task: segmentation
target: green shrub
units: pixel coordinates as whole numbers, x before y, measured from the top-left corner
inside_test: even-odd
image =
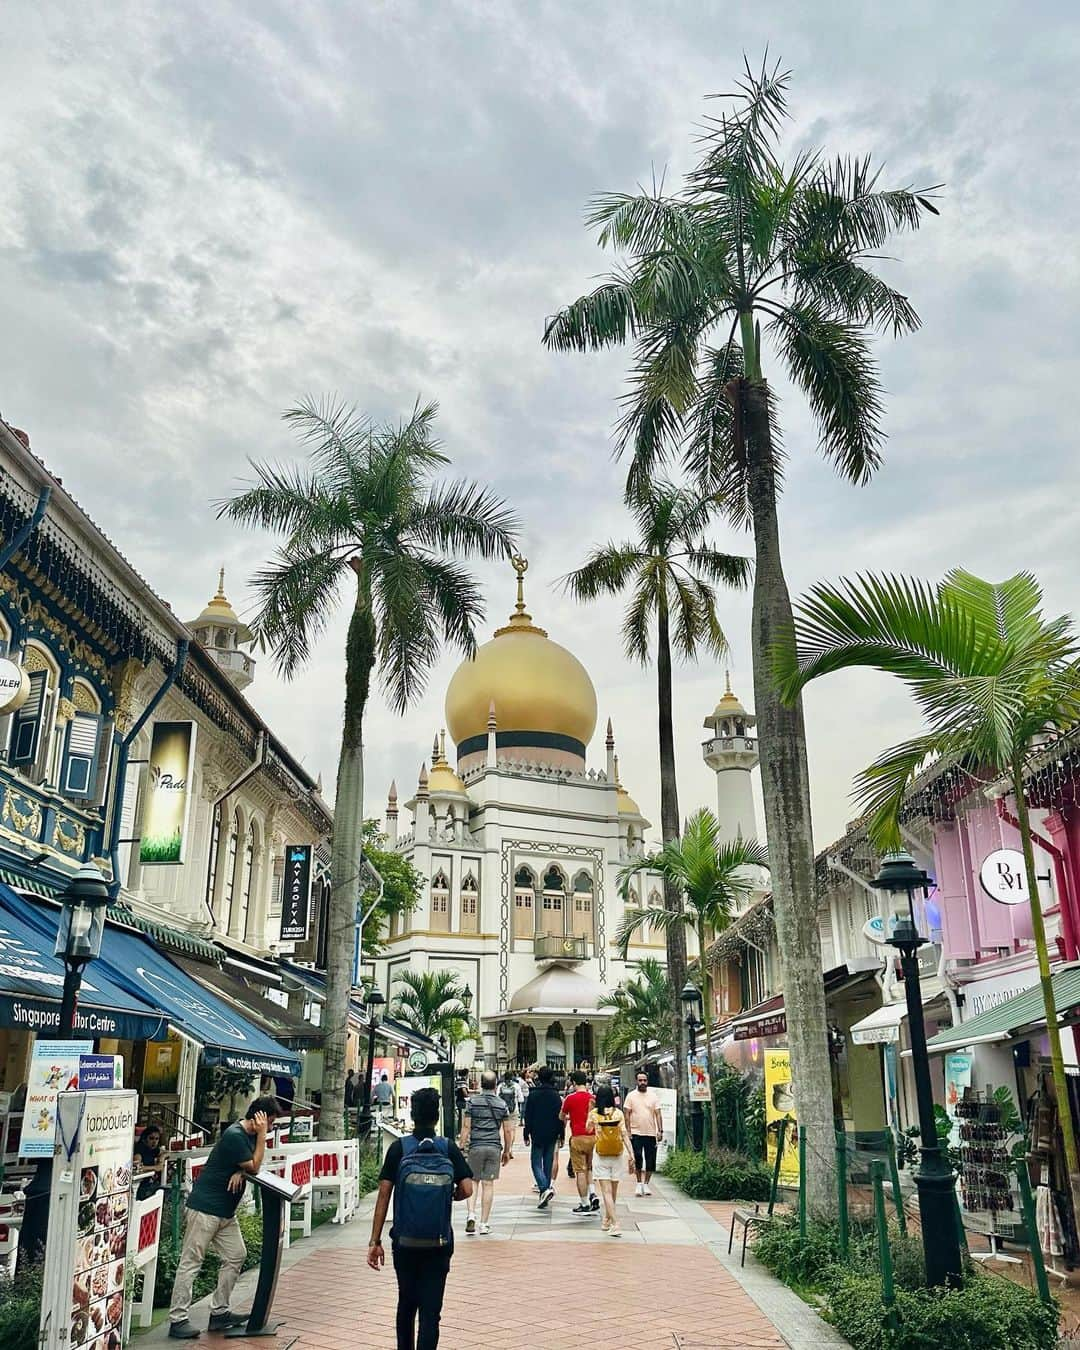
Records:
[[[878,1276],[842,1273],[835,1278],[828,1295],[831,1320],[856,1350],[936,1350],[937,1346],[955,1350],[1053,1350],[1058,1344],[1058,1313],[1055,1306],[1044,1306],[1032,1291],[1000,1277],[974,1273],[959,1290],[898,1290],[895,1310],[897,1326],[887,1327]]]
[[[358,1170],[358,1193],[361,1198],[378,1187],[381,1165],[379,1159],[372,1153],[361,1152]]]
[[[700,1153],[686,1149],[670,1151],[663,1170],[665,1175],[672,1180],[691,1198],[707,1200],[740,1199],[754,1201],[768,1200],[772,1177],[764,1165],[744,1154],[725,1149]]]
[[[5,1350],[35,1350],[38,1345],[42,1292],[43,1265],[35,1263],[26,1268],[21,1268],[12,1280],[0,1276],[0,1345]]]
[[[157,1307],[167,1307],[171,1301],[179,1253],[173,1254],[170,1243],[163,1241],[160,1250],[153,1304]],[[247,1255],[242,1270],[250,1270],[259,1264],[262,1248],[262,1218],[260,1214],[244,1213],[237,1216],[247,1251]],[[194,1284],[193,1299],[198,1300],[213,1292],[216,1285],[220,1263],[219,1258],[211,1252],[206,1258]],[[0,1339],[0,1345],[6,1344]]]

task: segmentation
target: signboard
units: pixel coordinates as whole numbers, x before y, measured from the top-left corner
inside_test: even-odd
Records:
[[[796,1114],[791,1068],[790,1050],[766,1050],[764,1058],[765,1099],[767,1132],[766,1137],[766,1160],[770,1169],[775,1165],[779,1130],[767,1127],[782,1119],[794,1122]],[[798,1184],[799,1166],[797,1140],[793,1123],[789,1123],[785,1135],[785,1144],[780,1170],[780,1181],[784,1184]]]
[[[1037,969],[1030,968],[971,982],[961,987],[965,997],[963,1012],[965,1021],[998,1006],[1016,995],[1036,985],[1038,981]]]
[[[26,1095],[24,1122],[19,1145],[19,1157],[53,1157],[58,1094],[78,1087],[80,1057],[92,1053],[93,1041],[59,1041],[36,1039],[33,1046]]]
[[[689,1082],[689,1099],[693,1102],[711,1102],[711,1085],[707,1051],[704,1047],[695,1051],[688,1056]]]
[[[972,1056],[967,1053],[953,1053],[945,1055],[945,1078],[946,1108],[950,1115],[955,1116],[957,1104],[963,1099],[965,1090],[972,1085]]]
[[[16,711],[24,705],[29,695],[31,687],[28,675],[19,665],[6,657],[0,659],[0,715],[5,715]]]
[[[282,941],[306,941],[309,935],[311,900],[312,862],[312,846],[308,844],[286,846],[280,937]]]
[[[178,864],[183,862],[190,801],[190,780],[196,742],[196,725],[189,720],[154,723],[148,766],[148,782],[141,829],[140,860],[142,864]]]
[[[127,1278],[133,1147],[138,1097],[134,1091],[64,1092],[58,1098],[56,1137],[42,1303],[40,1347],[49,1350],[119,1350],[127,1302],[134,1283]]]
[[[123,1060],[120,1055],[84,1054],[79,1056],[78,1071],[78,1089],[95,1091],[123,1089]]]
[[[424,1072],[431,1061],[428,1052],[422,1049],[418,1049],[411,1052],[408,1059],[408,1065],[411,1072],[415,1074]]]
[[[733,1034],[734,1040],[745,1040],[767,1038],[787,1034],[786,1011],[782,1007],[778,1010],[758,1017],[750,1021],[736,1025]]]
[[[1005,848],[992,851],[982,862],[979,873],[980,884],[985,893],[996,902],[1007,905],[1027,904],[1029,900],[1023,854],[1018,850]],[[1047,873],[1036,878],[1049,886],[1051,876]]]
[[[430,1077],[410,1076],[398,1079],[395,1084],[396,1102],[396,1117],[405,1122],[406,1133],[412,1129],[412,1118],[410,1105],[412,1094],[423,1088],[441,1089],[441,1079],[437,1076]]]
[[[658,1147],[658,1163],[662,1163],[666,1157],[668,1150],[675,1147],[677,1124],[677,1095],[674,1088],[655,1087],[651,1089],[659,1100],[664,1138]]]
[[[888,926],[882,916],[875,916],[866,921],[862,929],[863,935],[873,942],[880,945],[887,943],[895,930],[897,918],[894,914],[889,920]]]

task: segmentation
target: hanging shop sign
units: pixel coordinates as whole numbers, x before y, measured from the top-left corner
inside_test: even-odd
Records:
[[[80,1056],[78,1068],[78,1090],[101,1091],[123,1089],[123,1059],[120,1055],[84,1054]]]
[[[790,1050],[766,1050],[764,1060],[764,1072],[766,1123],[766,1156],[768,1167],[774,1168],[778,1144],[779,1130],[775,1123],[784,1120],[788,1121],[780,1170],[780,1181],[786,1184],[797,1184],[799,1177],[799,1161],[796,1130],[796,1112],[792,1078]]]
[[[0,715],[5,715],[16,711],[24,705],[30,693],[31,686],[28,674],[15,662],[6,657],[0,659]]]
[[[93,1041],[48,1040],[37,1038],[33,1046],[26,1095],[24,1121],[19,1144],[19,1157],[53,1157],[58,1094],[78,1088],[80,1059],[93,1051]]]
[[[689,1076],[689,1097],[692,1102],[711,1102],[711,1085],[707,1050],[702,1048],[697,1050],[688,1056]]]
[[[196,725],[189,720],[154,723],[148,769],[148,787],[141,828],[140,859],[142,864],[178,864],[183,863],[191,797],[190,785],[196,738]]]
[[[991,899],[1006,905],[1028,904],[1028,895],[1024,857],[1018,849],[999,849],[989,853],[980,866],[979,877],[982,888]],[[1038,875],[1037,880],[1049,886],[1050,874]]]
[[[39,1344],[45,1350],[121,1350],[126,1305],[135,1283],[127,1278],[133,1149],[138,1096],[133,1090],[62,1093],[57,1102],[56,1148],[50,1200]]]
[[[867,920],[862,929],[863,935],[876,944],[881,945],[889,942],[895,930],[898,919],[895,915],[889,917],[888,925],[882,916],[878,915]]]
[[[312,868],[312,846],[308,844],[286,846],[280,937],[281,941],[306,941],[309,935],[311,902]]]

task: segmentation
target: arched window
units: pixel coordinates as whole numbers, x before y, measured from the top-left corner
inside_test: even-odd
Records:
[[[593,877],[589,872],[581,871],[574,878],[572,905],[573,903],[572,928],[574,936],[585,938],[591,942],[593,938],[593,913],[594,909],[593,888]]]
[[[211,809],[211,832],[209,854],[209,863],[206,894],[206,903],[212,914],[220,840],[222,812],[217,804],[212,804]]]
[[[565,930],[565,918],[564,913],[567,884],[565,875],[557,865],[551,865],[544,873],[539,928],[541,932],[562,936]]]
[[[535,1030],[530,1026],[521,1026],[518,1031],[516,1041],[516,1066],[521,1069],[529,1067],[537,1062],[537,1040]]]
[[[107,764],[107,747],[104,734],[105,728],[100,699],[93,687],[85,680],[78,678],[73,682],[71,702],[73,710],[65,726],[58,728],[58,735],[63,739],[63,753],[58,782],[60,793],[71,799],[81,801],[99,801],[99,782],[102,766]]]
[[[223,912],[227,931],[236,932],[233,921],[233,901],[237,880],[237,856],[242,828],[241,816],[237,808],[232,817],[226,848],[223,903]]]
[[[445,872],[440,868],[433,877],[431,883],[431,928],[437,930],[448,931],[450,926],[449,919],[449,909],[450,887],[449,880]]]
[[[514,898],[514,937],[519,938],[531,938],[534,934],[534,909],[536,886],[536,876],[528,866],[520,866],[515,873],[514,883],[515,887]]]
[[[478,884],[475,876],[470,870],[461,881],[461,903],[460,926],[463,932],[475,932],[479,931],[478,912]]]
[[[663,931],[656,928],[651,924],[645,924],[641,934],[641,941],[655,945],[665,945],[666,940]],[[657,889],[653,889],[648,895],[648,908],[662,909],[664,905],[663,896]]]
[[[574,1067],[580,1067],[587,1064],[592,1067],[595,1061],[594,1040],[592,1023],[582,1022],[575,1028],[573,1049]]]
[[[567,1050],[563,1028],[561,1022],[554,1022],[548,1028],[546,1034],[546,1061],[553,1069],[564,1069],[566,1065],[566,1058]]]
[[[59,685],[59,667],[51,654],[41,645],[30,641],[24,652],[22,664],[29,676],[30,690],[27,700],[12,716],[8,761],[34,781],[39,783],[51,777],[50,770],[58,767],[58,746],[54,747],[56,714]]]
[[[258,850],[258,829],[254,816],[249,822],[244,845],[244,854],[242,872],[241,901],[242,908],[237,929],[245,941],[249,939],[249,928],[252,916],[252,902]]]

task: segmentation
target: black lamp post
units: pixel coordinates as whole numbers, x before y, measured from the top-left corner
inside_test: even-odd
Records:
[[[59,1020],[55,1033],[43,1035],[44,1039],[70,1040],[74,1037],[77,1001],[84,965],[100,955],[109,894],[108,885],[98,868],[91,863],[85,863],[60,895],[62,906],[54,952],[64,962],[64,975]],[[46,1241],[52,1170],[52,1158],[42,1158],[38,1163],[34,1176],[26,1187],[24,1213],[19,1242],[21,1256],[24,1261],[33,1259]]]
[[[695,1054],[697,1032],[704,1024],[700,1016],[702,1009],[702,997],[700,991],[688,977],[679,997],[685,1010],[685,1025],[688,1033],[690,1057]],[[692,1145],[697,1152],[703,1148],[704,1124],[702,1102],[694,1100],[690,1103],[691,1117]],[[687,1080],[689,1085],[690,1077],[688,1064],[687,1069]]]
[[[369,1021],[366,1073],[362,1102],[358,1109],[358,1119],[357,1128],[358,1136],[362,1139],[370,1133],[372,1118],[372,1103],[375,1043],[379,1007],[385,1004],[386,999],[376,985],[372,985],[366,993],[365,1000]]]
[[[913,1178],[919,1195],[920,1221],[928,1286],[961,1283],[962,1262],[956,1212],[955,1177],[944,1150],[939,1144],[936,1130],[917,951],[926,941],[917,930],[912,901],[917,890],[926,895],[932,880],[905,851],[887,854],[872,885],[892,896],[896,923],[889,943],[899,950],[905,989],[919,1120],[921,1163]]]

